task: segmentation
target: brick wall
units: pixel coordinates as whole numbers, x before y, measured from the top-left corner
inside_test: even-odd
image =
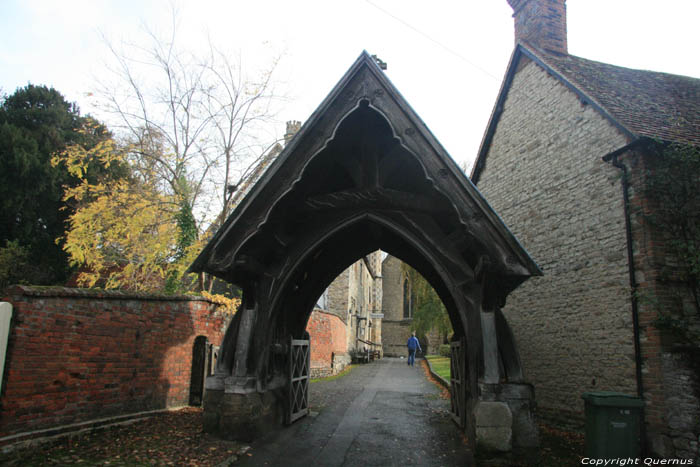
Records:
[[[700,364],[697,353],[686,346],[679,346],[676,338],[672,334],[659,331],[654,325],[658,310],[669,312],[700,328],[700,319],[694,311],[693,300],[688,287],[673,280],[673,271],[677,266],[673,251],[669,246],[670,236],[649,224],[649,218],[657,207],[645,197],[645,187],[648,174],[653,172],[648,163],[650,157],[658,157],[641,150],[624,154],[620,161],[626,165],[629,175],[629,189],[638,300],[641,353],[647,435],[654,453],[662,456],[700,459]]]
[[[567,53],[567,45],[566,4],[565,0],[507,0],[514,11],[515,42],[523,41],[542,49],[557,53]]]
[[[533,62],[524,59],[515,76],[478,183],[479,189],[543,270],[545,276],[530,279],[509,296],[504,312],[514,332],[527,380],[535,385],[539,414],[563,424],[583,425],[582,391],[611,390],[636,395],[634,347],[623,204],[618,170],[601,160],[602,156],[627,144],[625,137],[594,109],[581,103],[577,96]]]
[[[334,314],[323,311],[315,308],[307,324],[306,332],[309,332],[311,344],[310,349],[311,353],[310,358],[311,373],[312,377],[327,376],[342,371],[345,365],[337,363],[343,361],[339,359],[334,359],[335,356],[341,357],[347,354],[346,325],[339,317]]]
[[[1,400],[0,437],[25,432],[131,413],[187,405],[189,401],[191,366],[194,339],[198,336],[207,336],[210,342],[219,345],[227,324],[227,316],[217,311],[212,303],[199,298],[136,295],[114,292],[99,292],[75,289],[14,287],[6,291],[4,299],[14,306]]]

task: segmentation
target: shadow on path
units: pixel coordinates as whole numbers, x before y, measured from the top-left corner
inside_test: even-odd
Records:
[[[335,380],[312,383],[310,389],[310,402],[312,414],[289,427],[273,432],[252,444],[249,456],[244,456],[235,466],[404,466],[408,465],[431,466],[467,466],[475,464],[458,428],[452,422],[449,415],[450,401],[440,398],[440,390],[426,378],[421,366],[408,367],[405,359],[386,358],[370,364],[356,366],[346,375]]]

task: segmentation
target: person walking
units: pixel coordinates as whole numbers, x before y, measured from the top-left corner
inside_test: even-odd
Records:
[[[413,331],[407,342],[408,354],[408,360],[407,364],[410,366],[414,366],[416,350],[422,351],[418,340],[416,337],[415,331]]]

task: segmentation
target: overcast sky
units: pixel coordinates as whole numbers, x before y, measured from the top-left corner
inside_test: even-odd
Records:
[[[277,135],[284,133],[284,120],[305,120],[364,49],[388,63],[387,75],[458,163],[472,165],[513,47],[513,13],[505,0],[426,0],[282,1],[269,0],[179,1],[181,37],[195,48],[205,45],[207,33],[222,48],[242,55],[244,64],[252,69],[265,64],[275,53],[284,53],[277,79],[289,98],[278,114]],[[103,71],[107,50],[100,36],[113,40],[141,40],[143,27],[166,33],[170,24],[169,2],[157,0],[44,0],[0,0],[0,88],[7,94],[28,83],[51,85],[80,106],[83,113],[94,112],[88,93]],[[699,44],[700,0],[568,0],[568,45],[570,54],[618,65],[700,77]]]

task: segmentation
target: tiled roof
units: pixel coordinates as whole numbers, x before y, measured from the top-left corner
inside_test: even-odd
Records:
[[[638,137],[651,137],[673,142],[689,143],[695,145],[700,145],[700,79],[657,72],[624,68],[568,55],[557,56],[537,51],[536,56],[576,87],[584,94],[591,98],[619,124]]]

